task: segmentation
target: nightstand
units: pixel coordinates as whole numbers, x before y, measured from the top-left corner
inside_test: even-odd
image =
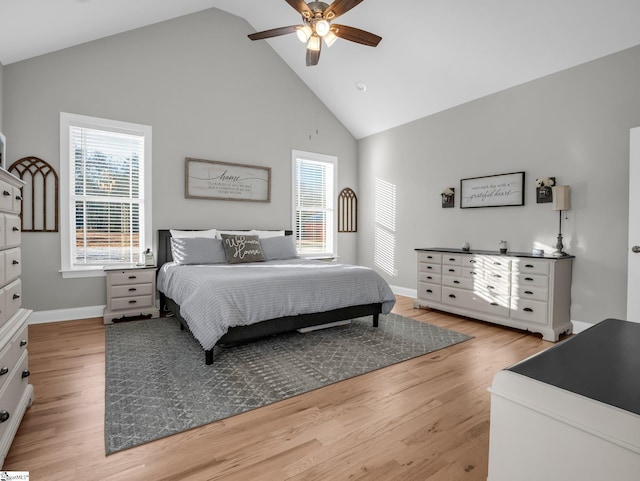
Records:
[[[157,267],[140,267],[112,269],[105,269],[106,276],[107,304],[103,313],[104,324],[111,324],[116,320],[125,319],[130,317],[145,316],[152,318],[159,318],[159,310],[155,304],[156,278]]]

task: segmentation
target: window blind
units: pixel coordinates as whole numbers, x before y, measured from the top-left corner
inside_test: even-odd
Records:
[[[296,239],[298,252],[304,255],[333,255],[333,227],[334,211],[333,196],[334,163],[301,158],[296,158],[296,214],[295,225]]]
[[[73,160],[73,171],[70,184],[72,216],[76,227],[72,229],[72,265],[99,265],[138,262],[144,245],[144,136],[77,126],[70,126],[70,155]]]

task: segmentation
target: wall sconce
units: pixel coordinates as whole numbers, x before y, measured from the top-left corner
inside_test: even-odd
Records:
[[[557,238],[556,249],[551,255],[559,257],[569,255],[564,250],[562,239],[562,211],[570,210],[570,186],[566,185],[553,186],[553,210],[559,211],[559,233]]]
[[[536,203],[549,203],[553,201],[552,187],[556,184],[556,177],[543,177],[536,179]]]
[[[451,187],[443,189],[441,194],[442,200],[442,208],[453,208],[455,203],[455,188]]]

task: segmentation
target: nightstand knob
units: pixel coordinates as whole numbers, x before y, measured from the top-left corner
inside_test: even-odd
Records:
[[[3,192],[4,197],[5,196],[9,196],[11,195],[10,192],[9,192],[5,190]]]
[[[9,372],[9,368],[5,366],[5,367],[0,368],[0,376],[7,374]]]
[[[14,299],[19,299],[20,297],[21,296],[17,294],[13,294],[13,299],[16,300]]]
[[[1,412],[0,410],[0,423],[3,423],[9,419],[10,415],[7,411],[2,410]]]
[[[135,300],[131,300],[130,299],[129,304],[134,304],[138,302]]]
[[[11,229],[15,232],[18,232],[20,229],[18,227],[14,227]]]
[[[136,288],[129,288],[128,290],[129,292],[133,292],[137,290]]]
[[[30,371],[28,370],[24,370],[22,373],[22,378],[26,378],[30,376]]]
[[[22,347],[26,346],[28,342],[26,341],[28,340],[21,340],[20,343],[20,347]]]
[[[19,263],[19,261],[15,260],[13,260],[12,263],[14,265],[18,265]]]

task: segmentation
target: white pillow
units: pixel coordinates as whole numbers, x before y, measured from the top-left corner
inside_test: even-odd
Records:
[[[218,239],[222,239],[222,234],[233,235],[253,235],[252,231],[248,230],[218,230],[217,233],[217,237]]]
[[[181,238],[193,238],[197,237],[208,238],[216,238],[217,231],[216,229],[202,230],[175,230],[171,229],[170,232],[172,237]]]
[[[267,238],[285,236],[285,231],[283,230],[255,230],[255,229],[251,231],[252,236],[253,235],[258,235],[259,238]]]

